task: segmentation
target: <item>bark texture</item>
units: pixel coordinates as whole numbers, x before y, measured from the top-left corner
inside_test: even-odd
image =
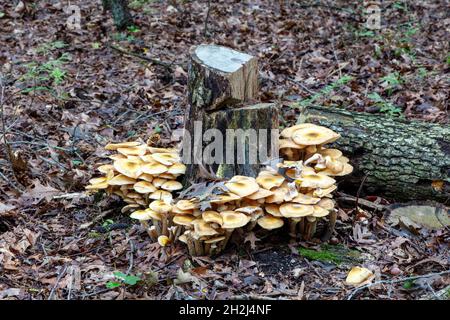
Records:
[[[128,6],[128,0],[102,0],[103,7],[105,11],[111,11],[113,17],[114,23],[118,30],[122,30],[129,26],[133,24],[132,17],[129,11]]]
[[[328,127],[337,132],[342,136],[334,145],[341,150],[350,160],[355,169],[352,175],[343,179],[340,189],[350,189],[357,190],[361,184],[363,177],[367,175],[363,185],[363,190],[367,194],[384,195],[391,199],[401,200],[426,199],[440,201],[446,201],[450,196],[450,126],[408,121],[400,119],[362,113],[356,113],[337,109],[317,107],[308,107],[302,117],[305,122],[315,123]]]

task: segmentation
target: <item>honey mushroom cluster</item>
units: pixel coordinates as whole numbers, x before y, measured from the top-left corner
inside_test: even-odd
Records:
[[[104,176],[91,179],[86,189],[95,191],[104,190],[109,194],[115,194],[129,204],[122,208],[121,213],[132,212],[131,217],[140,221],[154,241],[158,239],[160,243],[169,243],[170,224],[166,216],[171,210],[171,204],[173,200],[172,192],[182,189],[182,184],[176,179],[185,173],[186,167],[181,161],[178,150],[170,148],[156,148],[137,141],[111,144],[105,146],[106,150],[118,152],[108,157],[113,161],[112,164],[103,164],[96,169],[105,175]],[[149,219],[154,223],[151,227],[148,223]]]
[[[270,230],[281,228],[287,219],[290,236],[296,238],[302,235],[304,239],[310,239],[315,232],[317,221],[333,212],[335,204],[332,198],[332,192],[337,188],[336,181],[332,176],[342,176],[351,173],[353,169],[339,149],[326,149],[323,145],[336,141],[340,136],[329,129],[311,124],[301,124],[282,130],[280,144],[281,152],[287,159],[277,165],[278,169],[268,168],[260,172],[256,178],[241,176],[235,176],[226,183],[227,193],[210,198],[211,210],[202,212],[196,199],[181,200],[174,204],[172,212],[174,224],[183,227],[179,240],[187,244],[189,252],[192,256],[217,254],[224,249],[234,230],[239,229],[250,231],[257,225],[263,229]]]

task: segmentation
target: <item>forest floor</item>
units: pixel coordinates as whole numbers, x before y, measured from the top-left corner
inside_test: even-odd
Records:
[[[438,292],[449,285],[449,229],[431,230],[392,226],[385,222],[383,212],[373,208],[394,202],[375,195],[365,196],[367,207],[341,201],[336,231],[330,244],[321,244],[317,241],[292,243],[281,234],[248,236],[244,244],[231,246],[219,258],[189,258],[184,247],[178,245],[167,250],[150,243],[138,225],[120,212],[121,202],[101,195],[84,196],[84,187],[106,154],[103,148],[108,141],[122,141],[159,133],[162,144],[173,145],[172,132],[182,126],[186,100],[188,50],[193,45],[208,42],[224,45],[258,56],[260,65],[260,100],[287,102],[283,109],[284,125],[294,122],[298,113],[288,102],[334,106],[388,116],[448,124],[448,106],[450,61],[448,39],[450,20],[445,1],[383,1],[381,30],[366,30],[362,1],[213,1],[208,15],[208,1],[131,1],[135,25],[123,33],[116,30],[109,15],[102,12],[99,1],[69,1],[81,9],[81,30],[67,28],[67,1],[40,1],[36,4],[15,0],[0,4],[0,104],[2,108],[0,172],[0,299],[387,299],[412,299],[436,297]],[[355,265],[365,266],[376,274],[371,286],[358,289],[344,285],[347,272]]]

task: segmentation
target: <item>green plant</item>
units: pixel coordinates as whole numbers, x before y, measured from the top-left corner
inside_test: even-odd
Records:
[[[129,31],[127,32],[136,33],[140,31],[140,30],[137,26],[133,25],[132,26],[128,26],[127,30]]]
[[[396,116],[400,116],[402,113],[402,109],[388,101],[384,100],[378,93],[370,93],[367,97],[376,103],[374,104],[380,107],[380,112],[388,115],[392,117]]]
[[[327,244],[320,246],[320,250],[314,250],[300,247],[298,250],[300,255],[310,260],[315,260],[323,262],[332,263],[339,265],[345,262],[350,262],[348,263],[359,261],[360,257],[360,253],[355,250],[351,250],[341,245],[336,245],[334,246]]]
[[[446,61],[449,66],[450,64],[450,52],[447,56],[447,57]]]
[[[106,285],[107,288],[111,289],[119,287],[123,285],[124,284],[129,286],[133,286],[137,284],[137,283],[141,281],[141,278],[137,276],[133,275],[127,275],[121,272],[114,272],[113,274],[118,281],[108,281]]]
[[[346,75],[334,82],[326,86],[318,92],[314,94],[310,97],[306,99],[304,99],[298,102],[298,106],[301,107],[305,107],[309,106],[317,100],[323,97],[328,95],[334,90],[349,82],[349,81],[353,79],[353,77]]]
[[[398,72],[393,72],[395,73],[391,73],[385,76],[380,79],[382,81],[381,85],[386,88],[386,91],[388,95],[391,95],[393,91],[396,87],[402,83],[402,80]]]
[[[419,79],[423,79],[428,76],[428,72],[426,68],[422,67],[419,67],[417,70],[417,75]]]
[[[55,41],[48,43],[43,44],[38,47],[36,51],[37,53],[41,53],[45,55],[57,49],[61,49],[67,47],[68,45],[62,41],[58,41],[60,40],[56,41]]]
[[[0,11],[0,18],[3,18],[5,15],[5,13]]]

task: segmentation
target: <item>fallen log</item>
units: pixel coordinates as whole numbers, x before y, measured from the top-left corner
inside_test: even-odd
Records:
[[[347,156],[355,169],[353,173],[342,180],[339,186],[340,190],[350,190],[355,193],[360,187],[364,177],[367,176],[361,189],[364,194],[384,195],[388,198],[399,200],[427,199],[445,202],[450,198],[450,126],[411,121],[379,115],[352,112],[334,108],[308,107],[300,117],[299,122],[313,123],[325,126],[341,134],[342,137],[333,144]]]

